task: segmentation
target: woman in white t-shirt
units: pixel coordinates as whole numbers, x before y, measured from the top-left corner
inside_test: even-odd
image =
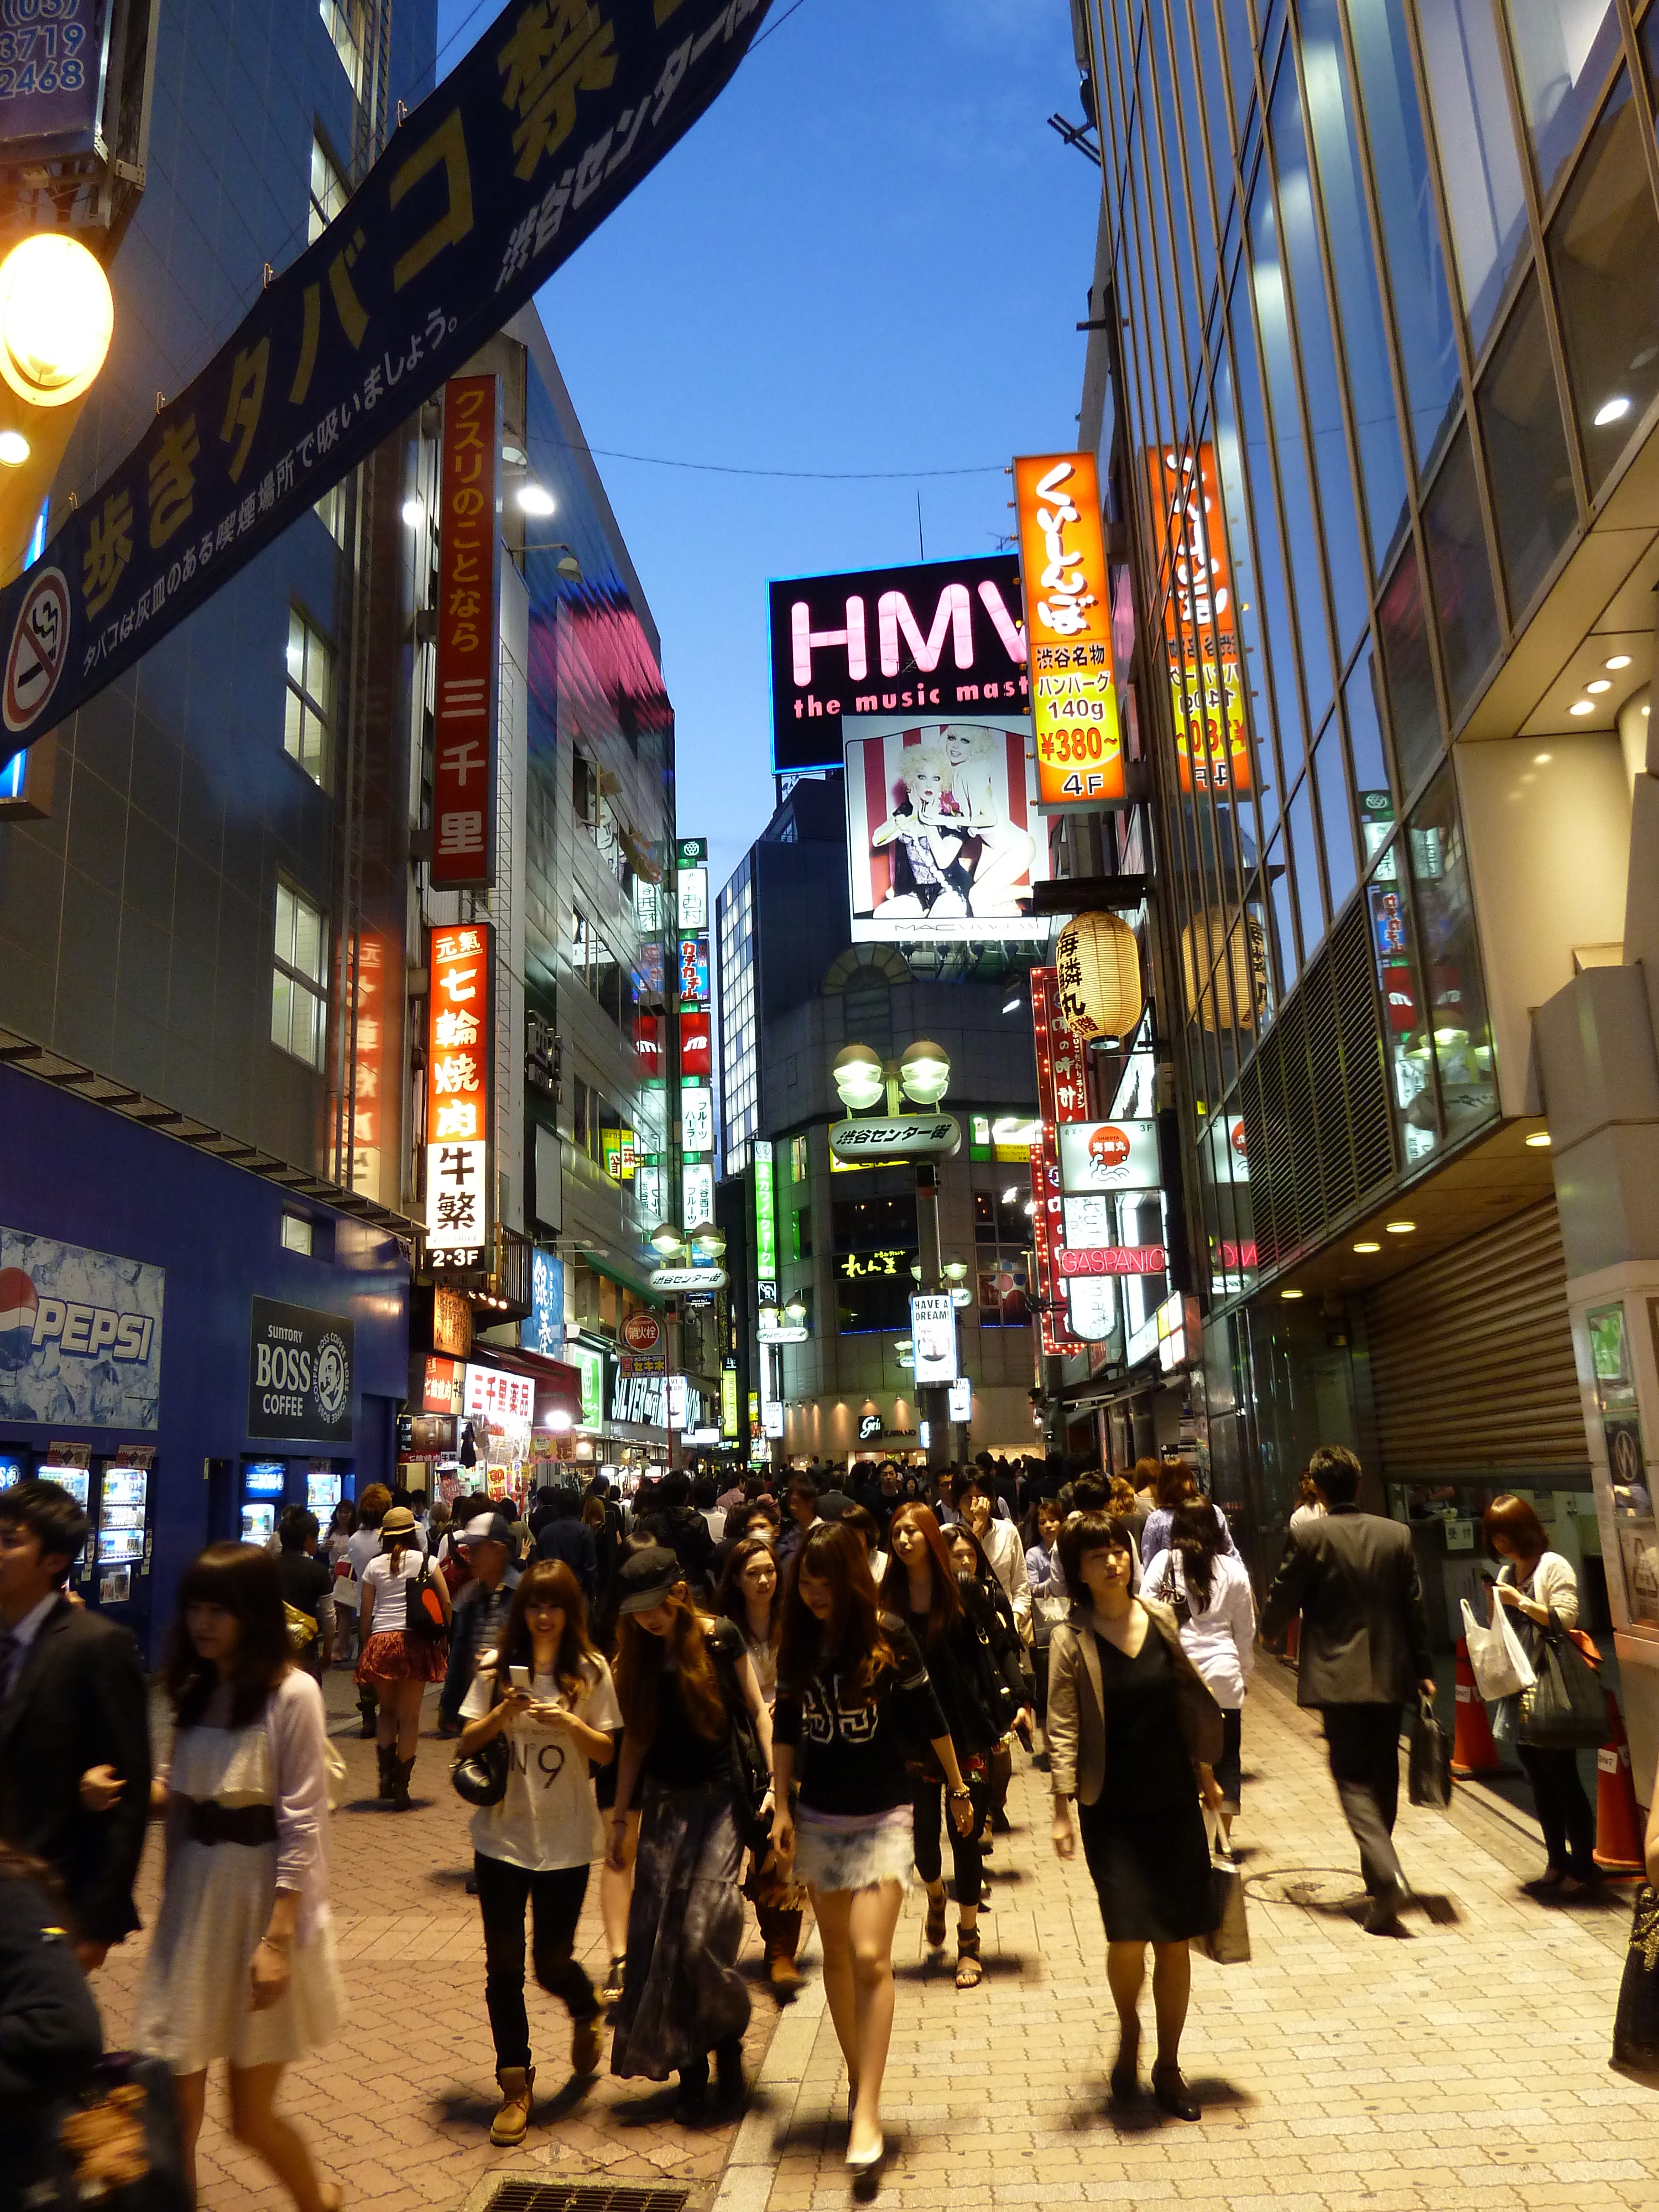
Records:
[[[486,1995],[502,2101],[491,2128],[492,2142],[517,2144],[527,2130],[534,2077],[525,1996],[525,1913],[528,1904],[533,1921],[532,1963],[539,1985],[562,1999],[574,2021],[570,2063],[577,2077],[595,2072],[601,2055],[601,2002],[573,1950],[592,1863],[603,1856],[605,1844],[589,1767],[611,1762],[623,1723],[607,1664],[588,1640],[585,1601],[574,1573],[561,1561],[542,1560],[527,1568],[518,1586],[493,1667],[479,1670],[461,1707],[463,1758],[505,1732],[511,1750],[507,1789],[501,1802],[477,1811],[470,1825],[486,1949]]]
[[[392,1507],[380,1523],[381,1549],[360,1572],[360,1635],[362,1646],[356,1676],[360,1690],[373,1689],[377,1701],[376,1732],[380,1767],[380,1792],[398,1812],[411,1808],[409,1786],[416,1756],[422,1700],[428,1684],[445,1679],[452,1601],[443,1576],[430,1567],[408,1508]],[[416,1605],[425,1623],[421,1633],[411,1632],[411,1583],[416,1589]]]

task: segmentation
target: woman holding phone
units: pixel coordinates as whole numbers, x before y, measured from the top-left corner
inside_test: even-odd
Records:
[[[492,2142],[515,2145],[528,2130],[535,2075],[525,1999],[525,1918],[529,1907],[533,1926],[532,1957],[538,1984],[562,2000],[572,2020],[571,2068],[578,2078],[598,2069],[602,2005],[586,1973],[574,1956],[576,1930],[592,1863],[604,1854],[604,1836],[590,1775],[590,1766],[611,1764],[622,1722],[609,1669],[587,1638],[586,1606],[576,1577],[562,1562],[541,1560],[526,1571],[517,1588],[493,1667],[477,1672],[462,1706],[461,1756],[467,1757],[505,1734],[510,1756],[506,1791],[499,1803],[477,1810],[471,1824],[475,1875],[485,1939],[486,1993],[501,2102],[491,2127]]]

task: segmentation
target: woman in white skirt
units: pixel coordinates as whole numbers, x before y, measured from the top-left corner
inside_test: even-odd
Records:
[[[276,1562],[254,1547],[222,1543],[206,1550],[183,1577],[165,1682],[177,1723],[166,1796],[166,1869],[161,1908],[144,1968],[137,2026],[137,2047],[165,2057],[174,2075],[191,2188],[210,2064],[228,2061],[233,2133],[269,2166],[301,2212],[338,2212],[340,2188],[319,2183],[305,2140],[273,2107],[284,2067],[336,2036],[346,2014],[326,1901],[327,1779],[324,1705],[317,1682],[290,1662]]]
[[[834,1523],[811,1530],[792,1563],[784,1601],[774,1723],[775,1851],[809,1887],[823,1946],[825,1992],[850,2081],[848,2166],[856,2171],[874,2168],[884,2154],[879,2100],[895,2011],[891,1943],[914,1861],[912,1781],[905,1763],[905,1740],[930,1742],[947,1781],[952,1821],[964,1836],[974,1826],[972,1802],[939,1703],[913,1634],[896,1616],[880,1613],[864,1547],[852,1531]],[[799,1769],[799,1809],[792,1818],[790,1789]]]

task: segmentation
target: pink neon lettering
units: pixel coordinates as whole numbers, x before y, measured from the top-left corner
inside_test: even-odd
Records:
[[[846,628],[814,631],[811,628],[811,609],[805,601],[792,604],[791,617],[793,680],[797,686],[806,686],[812,682],[811,653],[814,648],[840,644],[846,648],[848,678],[855,683],[866,679],[868,672],[865,612],[862,597],[854,596],[846,600]]]
[[[1012,661],[1018,665],[1024,663],[1028,658],[1025,635],[1023,627],[1010,617],[998,586],[990,579],[982,579],[978,585],[978,595],[1001,640]]]
[[[955,660],[959,670],[973,666],[971,604],[966,585],[956,581],[944,586],[929,635],[924,640],[903,593],[891,591],[880,595],[878,605],[880,664],[884,676],[896,676],[900,668],[898,635],[902,628],[920,671],[931,673],[939,665],[947,630],[951,630]]]

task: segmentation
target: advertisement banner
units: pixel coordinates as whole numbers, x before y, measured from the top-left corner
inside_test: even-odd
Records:
[[[853,941],[929,942],[1000,939],[1045,944],[1053,925],[1031,915],[1033,885],[1049,879],[1048,845],[1036,807],[1033,739],[1021,720],[971,717],[942,722],[877,715],[847,719],[845,777]]]
[[[492,1120],[493,1017],[493,925],[478,921],[461,927],[431,927],[428,931],[428,1029],[427,1065],[427,1259],[434,1269],[474,1269],[484,1265],[493,1228]]]
[[[152,1430],[159,1425],[164,1270],[46,1237],[0,1227],[0,1418],[27,1424]]]
[[[1018,458],[1014,464],[1017,513],[1031,665],[1032,707],[1040,803],[1045,810],[1098,805],[1125,797],[1122,735],[1113,682],[1111,606],[1096,459],[1088,453]]]
[[[253,1438],[349,1444],[353,1433],[354,1323],[332,1314],[255,1297],[252,1301],[247,1434]]]
[[[949,1292],[914,1294],[910,1299],[914,1376],[918,1386],[956,1382],[958,1368],[954,1303]]]
[[[1248,790],[1252,779],[1236,621],[1212,444],[1204,443],[1195,457],[1154,447],[1146,451],[1153,521],[1161,559],[1168,543],[1171,570],[1165,610],[1165,635],[1181,790]]]
[[[444,389],[441,458],[434,734],[430,881],[434,889],[483,890],[495,880],[501,482],[499,378],[481,376],[452,380]]]
[[[103,86],[107,8],[98,0],[0,0],[0,151],[9,165],[27,152],[42,157],[93,152]]]
[[[758,1281],[776,1283],[778,1277],[774,1148],[771,1140],[756,1139],[752,1147],[754,1164],[756,1238],[756,1274]]]
[[[1021,620],[1018,562],[1012,554],[1000,554],[963,561],[774,582],[769,586],[775,774],[842,766],[844,716],[989,711],[1024,716],[1029,707],[1026,640]]]
[[[483,345],[626,198],[725,88],[767,10],[765,0],[512,0],[454,70],[394,131],[386,149],[317,241],[265,287],[204,371],[159,410],[134,448],[80,504],[54,513],[55,534],[40,558],[0,594],[0,760],[70,716],[305,513]]]
[[[564,1263],[557,1255],[538,1246],[532,1250],[532,1312],[520,1324],[520,1347],[547,1358],[563,1358],[565,1340]]]
[[[1048,966],[1031,971],[1034,1035],[1038,1079],[1038,1118],[1052,1123],[1085,1121],[1090,1115],[1090,1079],[1088,1054],[1085,1039],[1066,1021],[1060,1002],[1056,968]]]
[[[1073,1122],[1058,1129],[1058,1148],[1063,1190],[1069,1194],[1132,1189],[1152,1190],[1160,1186],[1156,1121]]]

